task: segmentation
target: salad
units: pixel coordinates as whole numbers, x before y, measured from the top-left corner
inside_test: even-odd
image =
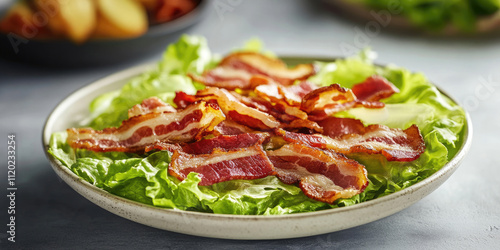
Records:
[[[370,108],[360,105],[334,113],[334,117],[349,119],[354,118],[367,127],[374,125],[393,130],[402,131],[417,125],[425,147],[417,157],[398,162],[380,155],[363,152],[350,152],[346,161],[359,163],[367,169],[367,185],[363,186],[359,193],[329,201],[315,199],[296,184],[287,184],[274,174],[254,179],[235,179],[202,185],[203,177],[195,172],[188,173],[180,179],[171,172],[174,161],[178,163],[179,153],[171,148],[160,150],[156,147],[148,151],[92,150],[71,146],[71,130],[54,133],[51,138],[48,151],[54,157],[78,176],[92,184],[110,193],[146,204],[165,208],[214,213],[248,215],[273,215],[308,212],[347,206],[370,200],[399,191],[428,177],[445,165],[458,151],[463,142],[461,138],[466,124],[464,111],[440,92],[423,75],[393,66],[379,67],[373,63],[372,53],[367,50],[354,57],[328,62],[314,62],[315,73],[307,77],[306,81],[328,89],[336,83],[342,88],[350,88],[375,75],[385,78],[397,87],[399,91],[382,100],[383,108]],[[120,90],[104,94],[92,101],[88,120],[82,122],[82,126],[90,127],[89,131],[112,131],[131,120],[131,111],[145,100],[155,96],[159,101],[179,107],[179,93],[184,93],[183,102],[201,91],[209,92],[212,88],[192,79],[218,67],[222,57],[211,53],[204,38],[184,35],[176,43],[169,46],[155,69],[134,78]],[[237,52],[262,53],[274,58],[271,52],[263,52],[260,42],[253,40]],[[74,129],[81,132],[85,129]]]
[[[402,0],[398,1],[386,0],[344,0],[344,2],[362,4],[378,10],[385,10],[397,15],[401,15],[408,19],[411,23],[430,31],[440,31],[449,26],[451,26],[458,31],[467,33],[481,31],[477,29],[493,29],[497,27],[490,27],[487,21],[483,24],[478,24],[482,19],[486,20],[490,18],[495,18],[496,13],[500,10],[500,2],[496,0]]]

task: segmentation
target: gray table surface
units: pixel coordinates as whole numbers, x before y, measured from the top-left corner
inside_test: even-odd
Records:
[[[155,229],[126,220],[100,208],[79,195],[57,177],[45,157],[41,143],[41,133],[44,122],[51,110],[67,95],[90,82],[122,69],[159,59],[161,52],[157,56],[106,67],[68,70],[43,68],[0,60],[0,167],[0,196],[2,200],[0,212],[0,247],[33,249],[76,248],[212,248],[230,249],[263,248],[296,249],[313,248],[463,249],[498,249],[500,242],[500,111],[500,45],[495,38],[467,39],[447,39],[410,34],[402,35],[383,28],[361,39],[359,31],[365,29],[366,23],[353,21],[340,17],[316,1],[240,1],[216,0],[211,2],[208,17],[187,32],[206,36],[212,50],[224,54],[250,38],[258,37],[264,41],[267,48],[281,55],[345,56],[344,45],[349,44],[356,47],[369,46],[379,53],[377,63],[391,63],[424,73],[439,86],[463,103],[472,118],[474,126],[474,138],[471,150],[461,166],[440,188],[409,208],[381,220],[346,230],[323,235],[294,239],[266,241],[243,241],[214,239],[191,236]],[[9,133],[17,134],[16,243],[7,242],[7,190],[6,138]]]

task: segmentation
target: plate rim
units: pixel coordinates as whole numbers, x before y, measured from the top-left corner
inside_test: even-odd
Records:
[[[136,207],[154,214],[160,214],[194,218],[198,219],[202,218],[210,220],[236,220],[240,222],[251,223],[264,220],[268,222],[287,220],[315,218],[329,215],[333,216],[351,211],[361,211],[370,207],[394,201],[403,196],[420,191],[435,181],[446,178],[430,191],[417,200],[403,206],[399,209],[386,215],[376,216],[372,219],[334,230],[326,231],[322,233],[338,231],[364,224],[389,216],[410,206],[432,192],[451,176],[465,157],[472,144],[473,127],[469,113],[462,106],[459,102],[436,85],[432,83],[440,92],[464,109],[466,121],[463,134],[463,143],[455,156],[440,169],[425,179],[409,187],[391,194],[350,206],[317,211],[282,215],[239,215],[219,214],[164,208],[146,204],[124,198],[110,193],[93,185],[79,177],[68,168],[62,165],[58,160],[48,153],[48,144],[53,131],[48,131],[56,120],[58,113],[64,111],[64,104],[82,95],[84,96],[94,90],[98,89],[104,85],[112,85],[121,80],[127,80],[155,67],[157,62],[140,65],[122,70],[94,81],[79,88],[69,94],[61,100],[49,114],[42,131],[42,143],[45,154],[56,174],[66,182],[70,187],[93,203],[113,213],[130,220],[143,224],[148,225],[140,221],[140,218],[131,218],[118,211],[112,211],[81,193],[81,191],[87,189],[103,199],[108,199],[112,203],[122,202],[125,207]],[[308,236],[317,234],[300,233],[296,235],[290,235],[251,237],[236,237],[225,235],[192,233],[149,225],[150,226],[170,231],[200,236],[230,239],[278,239]],[[345,57],[303,56],[283,56],[278,56],[285,61],[290,60],[317,61],[335,61]]]

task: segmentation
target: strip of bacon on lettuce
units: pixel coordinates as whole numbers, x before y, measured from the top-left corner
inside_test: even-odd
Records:
[[[117,128],[107,128],[103,130],[96,130],[89,128],[72,128],[67,130],[68,136],[67,143],[74,148],[86,149],[101,152],[111,151],[132,152],[143,152],[146,146],[153,144],[157,141],[178,142],[187,142],[199,140],[206,134],[213,131],[214,127],[225,119],[224,114],[216,104],[204,102],[199,102],[191,105],[184,109],[177,112],[155,112],[134,116],[122,122],[121,126]]]
[[[350,126],[356,126],[355,128],[351,127],[345,129],[350,130],[348,134],[341,133],[337,136],[331,137],[327,135],[319,134],[305,134],[286,131],[282,129],[277,129],[276,133],[283,137],[285,141],[293,143],[297,142],[301,142],[317,148],[333,150],[336,152],[348,155],[354,153],[381,154],[390,161],[404,161],[406,162],[416,160],[425,150],[425,143],[421,134],[417,126],[413,125],[404,130],[391,128],[383,125],[376,124],[365,127],[358,120],[354,120],[355,122],[349,121]],[[339,118],[343,120],[349,118]]]
[[[247,89],[251,88],[250,79],[254,76],[266,76],[276,81],[285,86],[291,85],[297,80],[304,80],[316,73],[315,68],[313,64],[299,64],[292,68],[288,68],[284,62],[277,58],[270,57],[259,53],[249,52],[235,52],[225,57],[216,68],[210,70],[205,72],[200,76],[190,74],[189,76],[194,80],[202,83],[208,86],[224,88],[229,90],[240,89]]]
[[[277,150],[266,152],[275,168],[276,174],[281,181],[287,184],[293,184],[298,183],[303,192],[309,197],[323,202],[332,203],[340,198],[349,198],[364,191],[368,184],[367,172],[364,166],[353,160],[346,158],[344,155],[336,153],[330,150],[322,150],[300,143],[290,143]]]
[[[196,172],[201,179],[199,185],[205,186],[225,181],[241,179],[250,180],[263,178],[274,173],[274,168],[267,156],[261,145],[254,145],[256,146],[228,150],[214,149],[210,154],[191,154],[178,150],[174,151],[170,165],[168,170],[170,174],[183,181],[190,172]]]

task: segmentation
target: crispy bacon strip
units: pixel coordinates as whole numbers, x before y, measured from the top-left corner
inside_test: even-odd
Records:
[[[322,133],[322,128],[315,122],[307,119],[307,114],[295,107],[289,106],[287,104],[283,103],[274,104],[264,98],[252,96],[253,97],[243,96],[236,93],[232,92],[233,96],[248,107],[251,107],[268,114],[277,119],[280,123],[279,127],[284,128],[295,130],[305,130],[317,132]],[[306,119],[301,119],[304,114]],[[300,113],[295,113],[297,111]]]
[[[190,154],[207,154],[211,153],[214,149],[220,149],[226,151],[250,147],[256,145],[261,145],[270,138],[270,133],[244,133],[246,134],[232,135],[223,135],[208,139],[206,139],[184,145],[183,147],[183,151]]]
[[[299,64],[291,68],[289,68],[284,62],[277,58],[272,58],[260,53],[248,52],[236,52],[224,58],[219,65],[230,66],[234,68],[242,69],[246,70],[254,75],[262,75],[267,76],[284,85],[291,85],[296,80],[301,80],[306,79],[316,73],[316,70],[313,64]]]
[[[323,128],[323,135],[326,135],[332,138],[339,138],[345,135],[352,134],[363,134],[366,130],[364,125],[359,119],[345,118],[329,117],[317,123]]]
[[[244,125],[235,122],[230,119],[226,119],[217,125],[214,129],[213,133],[216,135],[235,135],[253,132],[254,130]]]
[[[196,102],[197,100],[196,96],[185,93],[186,92],[178,91],[180,92],[176,92],[176,96],[174,98],[173,102],[176,104],[177,108],[185,108],[190,105]]]
[[[301,106],[302,110],[308,113],[311,120],[319,121],[328,117],[335,113],[355,107],[361,106],[367,108],[381,108],[386,107],[384,103],[376,101],[371,102],[358,100],[350,89],[344,88],[337,84],[333,84],[312,91],[303,98]]]
[[[259,96],[263,98],[266,98],[273,102],[283,101],[286,99],[285,98],[281,93],[282,86],[267,78],[261,77],[254,77],[249,81],[254,82],[259,82],[259,86],[258,84],[254,89],[255,93]],[[300,106],[300,101],[299,104]]]
[[[294,91],[289,89],[296,86],[283,86],[266,77],[254,76],[251,80],[252,83],[259,82],[255,87],[254,91],[257,96],[243,96],[236,93],[233,94],[236,98],[246,105],[257,109],[271,115],[281,122],[280,127],[300,131],[312,131],[321,133],[322,129],[316,122],[308,120],[308,115],[300,109],[301,99]],[[304,91],[310,88],[311,84],[303,84],[307,87],[299,87],[298,90]]]
[[[362,192],[368,184],[367,172],[364,166],[353,160],[349,159],[342,155],[333,152],[316,149],[300,143],[292,143],[286,145],[279,149],[274,151],[267,151],[268,156],[275,168],[276,173],[279,179],[287,184],[291,184],[298,183],[303,192],[309,197],[323,202],[332,203],[340,198],[349,198]]]
[[[219,149],[215,149],[209,154],[193,155],[178,150],[173,153],[172,160],[168,169],[169,173],[182,181],[186,178],[189,173],[193,172],[198,173],[201,178],[199,185],[204,186],[231,180],[244,179],[249,180],[262,178],[274,173],[274,168],[272,164],[269,160],[261,145],[256,145],[248,148],[242,148],[226,151]]]
[[[256,109],[247,106],[242,103],[226,90],[212,87],[208,87],[198,91],[196,95],[197,98],[209,102],[213,102],[219,105],[226,116],[236,122],[255,129],[263,130],[267,130],[279,127],[280,123],[272,116]]]
[[[399,93],[399,89],[390,82],[385,78],[381,76],[375,75],[368,78],[363,82],[355,85],[352,88],[353,93],[354,93],[358,100],[363,101],[373,102],[374,101],[378,101],[384,98],[387,98],[396,93]]]
[[[292,92],[287,90],[285,87],[278,84],[273,81],[266,79],[262,77],[253,77],[250,81],[264,81],[268,83],[262,84],[256,87],[254,90],[257,96],[259,96],[265,100],[268,100],[277,112],[300,119],[304,120],[307,119],[307,114],[300,109],[301,102],[300,97],[296,95]]]
[[[338,84],[334,84],[327,86],[316,89],[305,95],[303,99],[301,104],[301,108],[308,113],[312,113],[315,111],[320,110],[326,108],[332,109],[333,110],[327,113],[336,112],[336,110],[341,110],[344,108],[341,106],[352,107],[355,103],[356,97],[351,90],[342,87]]]
[[[233,92],[232,95],[236,98],[242,103],[249,107],[251,107],[268,114],[272,116],[278,120],[282,122],[288,122],[292,121],[296,119],[300,119],[304,120],[307,119],[307,114],[299,109],[301,108],[291,106],[282,101],[277,102],[279,103],[274,103],[267,99],[257,96],[243,96]]]
[[[296,99],[294,100],[300,103],[301,102],[303,97],[312,91],[320,87],[317,86],[317,85],[311,82],[307,81],[301,81],[299,84],[287,86],[284,88],[286,91],[285,93],[281,93],[288,99]],[[298,97],[298,99],[294,98]]]
[[[156,97],[150,97],[150,98],[143,100],[141,104],[138,104],[134,106],[130,109],[128,111],[128,117],[130,118],[136,116],[143,115],[149,113],[161,113],[165,112],[169,113],[176,112],[175,108]]]
[[[67,130],[68,136],[67,142],[71,147],[103,152],[108,151],[135,152],[142,152],[146,146],[151,144],[158,140],[170,142],[187,142],[199,139],[208,132],[212,131],[215,126],[225,119],[224,115],[217,105],[205,102],[200,102],[190,106],[183,110],[173,113],[150,113],[143,115],[136,116],[124,121],[120,127],[116,128],[109,128],[99,131],[88,128],[72,128]]]
[[[272,58],[259,53],[249,52],[235,52],[225,57],[216,68],[206,72],[201,76],[189,75],[194,80],[200,82],[208,86],[214,86],[232,90],[237,88],[244,89],[252,88],[250,82],[251,77],[257,75],[266,76],[278,82],[283,85],[289,85],[293,84],[295,80],[305,80],[316,72],[313,64],[300,64],[292,68],[288,68],[284,62],[276,58]]]
[[[308,134],[315,133],[323,133],[323,128],[317,123],[313,121],[296,119],[288,123],[282,123],[281,128],[285,129],[289,131],[294,131]]]
[[[318,88],[315,84],[307,81],[301,81],[299,84],[295,85],[284,86],[278,83],[267,77],[259,76],[253,76],[250,80],[256,94],[261,97],[270,99],[273,102],[278,102],[282,101],[286,102],[289,106],[296,106],[300,107],[303,97],[310,92]]]
[[[146,148],[146,152],[150,151],[154,149],[159,150],[167,150],[172,152],[176,150],[179,150],[185,153],[192,154],[210,154],[213,150],[218,149],[224,151],[228,151],[237,149],[250,147],[256,145],[261,145],[270,138],[270,133],[244,133],[246,134],[232,135],[223,135],[207,139],[203,139],[192,143],[181,144],[183,145],[169,143],[165,142],[156,142],[155,144],[151,145]]]
[[[175,152],[177,150],[183,151],[181,150],[183,150],[182,146],[178,143],[173,143],[162,141],[157,141],[152,144],[146,146],[144,152],[146,153],[154,150],[165,151]]]
[[[230,92],[224,89],[209,87],[202,90],[198,91],[196,95],[190,95],[183,92],[177,92],[174,102],[179,107],[183,107],[199,100],[203,100],[217,103],[220,105],[227,117],[227,120],[216,127],[215,132],[219,134],[234,134],[250,132],[254,129],[268,129],[278,127],[279,123],[270,113],[271,106],[264,106],[271,104],[267,103],[260,103],[251,99],[250,97],[243,96],[235,92]]]
[[[405,130],[397,129],[392,129],[386,126],[380,125],[370,125],[355,134],[347,134],[333,138],[325,135],[317,134],[309,134],[311,135],[290,132],[280,129],[275,130],[276,134],[281,135],[287,142],[303,142],[313,147],[317,147],[323,149],[331,149],[339,153],[345,154],[356,153],[381,154],[386,157],[388,161],[412,161],[418,158],[425,150],[425,143],[421,135],[417,126],[413,125]]]
[[[328,117],[337,112],[343,111],[354,107],[377,108],[382,108],[386,105],[379,101],[392,95],[399,92],[398,88],[393,85],[393,84],[383,77],[374,75],[368,78],[363,82],[353,86],[352,90],[344,88],[337,84],[335,84],[313,90],[304,96],[301,105],[302,110],[308,113],[311,120],[319,121]]]
[[[221,65],[211,70],[206,72],[201,76],[190,74],[187,75],[195,81],[200,82],[207,86],[218,87],[233,90],[238,88],[242,89],[246,89],[250,87],[249,83],[252,76],[253,75],[244,69],[240,69],[234,68],[230,66],[221,66]]]

